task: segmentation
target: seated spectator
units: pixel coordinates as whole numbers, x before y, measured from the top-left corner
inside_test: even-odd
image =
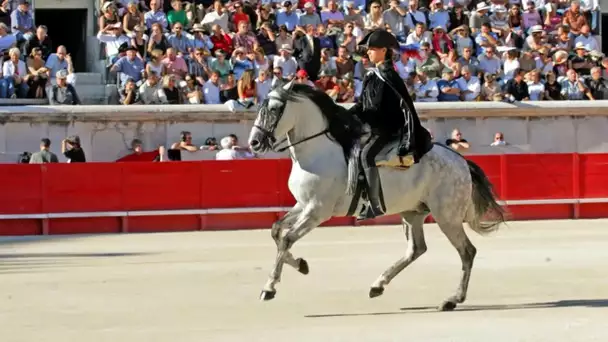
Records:
[[[467,140],[462,137],[462,133],[457,129],[454,129],[453,131],[450,139],[447,139],[445,144],[450,147],[456,151],[460,152],[460,153],[468,151],[470,147],[470,145]]]
[[[229,32],[229,15],[223,5],[222,0],[216,0],[213,4],[213,11],[206,14],[201,22],[202,25],[212,27],[217,24],[221,30],[225,33]],[[214,33],[217,30],[213,29]]]
[[[298,21],[298,25],[302,27],[306,27],[308,25],[312,25],[316,27],[322,23],[318,13],[316,11],[314,3],[310,2],[306,2],[304,5],[304,14],[300,15]]]
[[[148,75],[152,72],[156,74],[157,76],[161,77],[166,75],[166,68],[162,61],[163,61],[163,54],[161,50],[156,49],[151,51],[150,55],[150,62],[146,63],[145,70],[145,74]]]
[[[376,68],[374,64],[370,62],[368,54],[361,55],[360,61],[356,63],[355,67],[354,78],[362,81],[364,77],[372,68]],[[397,71],[403,79],[402,72],[407,70],[411,71],[415,70],[415,61],[408,57],[404,66],[403,62],[403,56],[396,64]],[[404,79],[407,79],[408,75],[404,75],[407,77]]]
[[[67,82],[74,85],[76,81],[76,76],[74,72],[73,62],[70,54],[68,54],[65,46],[61,45],[57,48],[57,52],[50,55],[46,62],[45,66],[48,70],[48,76],[52,84],[55,84],[55,75],[61,70],[65,70],[67,74]]]
[[[283,8],[277,11],[276,16],[276,24],[279,26],[285,26],[289,32],[294,31],[296,27],[299,23],[299,19],[297,14],[293,10],[292,2],[290,0],[282,1]]]
[[[220,97],[220,89],[221,85],[220,82],[219,73],[215,71],[211,73],[209,80],[204,83],[203,90],[203,97],[206,104],[222,104]]]
[[[35,36],[35,32],[36,28],[34,23],[34,19],[31,11],[30,10],[30,6],[29,0],[18,0],[18,8],[14,10],[11,14],[11,26],[13,33],[16,37],[18,44],[24,43],[30,40]]]
[[[493,74],[484,74],[484,83],[481,88],[481,92],[480,96],[482,101],[503,101],[504,95],[500,86],[496,80],[496,76]]]
[[[348,54],[352,54],[356,52],[357,46],[357,37],[353,33],[354,28],[354,24],[347,22],[344,27],[344,31],[336,38],[336,44],[341,47],[345,47]]]
[[[166,16],[162,9],[161,10],[160,4],[163,0],[150,0],[150,10],[144,14],[144,19],[146,27],[151,30],[154,24],[159,24],[159,27],[163,30],[168,27],[168,21]]]
[[[334,59],[337,70],[335,77],[340,78],[347,74],[354,74],[354,69],[355,65],[346,47],[340,46],[338,49],[338,55]]]
[[[417,69],[417,76],[414,84],[415,96],[417,102],[438,102],[439,90],[437,83],[433,80],[429,79],[428,75],[421,69]]]
[[[507,145],[506,141],[504,139],[504,134],[501,132],[497,132],[494,137],[494,141],[492,142],[490,146],[503,146]]]
[[[17,47],[9,49],[9,57],[11,58],[3,63],[2,74],[2,80],[0,84],[0,98],[25,98],[28,91],[27,80],[28,70],[25,63],[20,58],[20,51]]]
[[[406,43],[407,45],[414,44],[419,44],[423,42],[432,43],[432,36],[430,31],[426,31],[426,26],[424,22],[417,22],[414,31],[407,36]]]
[[[112,66],[111,71],[120,73],[120,86],[124,87],[127,81],[128,80],[132,80],[138,84],[142,81],[145,72],[144,67],[144,62],[137,57],[137,50],[134,46],[129,46],[126,50],[126,56],[122,57]]]
[[[209,55],[214,47],[214,45],[209,36],[206,35],[203,27],[201,24],[195,23],[193,26],[192,31],[193,40],[192,41],[192,50],[201,49]]]
[[[332,75],[332,76],[337,74],[337,68],[336,64],[335,59],[332,58],[330,51],[330,49],[326,48],[322,48],[320,54],[320,67],[319,74],[320,72],[324,72],[327,74]]]
[[[196,79],[193,74],[187,74],[184,80],[186,84],[182,89],[185,100],[186,98],[186,103],[193,104],[201,104],[205,103],[202,90]]]
[[[595,67],[591,69],[591,77],[586,80],[586,85],[589,90],[591,94],[591,99],[596,100],[603,100],[608,99],[608,86],[605,79],[601,76],[601,67]]]
[[[271,89],[274,89],[278,87],[282,87],[283,85],[287,83],[287,80],[283,77],[282,68],[280,67],[274,67],[273,69],[271,85]]]
[[[274,41],[276,46],[277,52],[278,50],[280,54],[280,49],[286,47],[290,49],[293,47],[293,38],[292,36],[287,29],[285,25],[281,25],[279,28],[279,34],[276,36]]]
[[[24,48],[27,55],[31,55],[32,50],[35,48],[40,48],[42,52],[42,59],[46,61],[52,52],[52,43],[47,33],[49,31],[45,25],[40,25],[36,30],[36,35],[30,40],[25,44]],[[2,49],[1,37],[0,39],[0,51]]]
[[[432,47],[435,53],[436,53],[440,60],[446,57],[450,51],[454,50],[453,42],[450,36],[446,32],[442,26],[438,26],[433,29],[432,42]]]
[[[40,151],[32,154],[29,161],[29,164],[58,163],[59,162],[57,157],[54,153],[50,151],[51,141],[47,138],[42,138],[40,145]]]
[[[454,72],[450,69],[446,68],[443,72],[443,78],[437,82],[437,86],[439,90],[438,101],[460,101],[461,93],[458,83],[454,78]]]
[[[468,66],[464,66],[461,70],[462,77],[457,79],[457,83],[461,91],[461,101],[478,101],[481,91],[481,84],[479,78],[473,76]]]
[[[167,14],[167,19],[169,26],[175,27],[174,24],[181,23],[182,28],[188,26],[189,21],[187,17],[186,12],[183,8],[183,4],[182,4],[181,0],[171,0],[171,5],[172,9]],[[168,1],[170,0],[163,0]]]
[[[279,49],[280,56],[275,56],[273,63],[274,67],[280,67],[282,71],[283,78],[291,80],[295,76],[297,69],[297,64],[296,60],[292,56],[293,51],[291,45],[285,44]]]
[[[237,84],[238,100],[227,101],[226,105],[228,106],[231,111],[235,111],[237,109],[247,109],[253,107],[257,102],[257,94],[255,78],[253,69],[248,69],[243,72],[242,77],[238,80]]]
[[[479,67],[479,62],[477,58],[472,54],[473,48],[471,47],[464,47],[462,51],[462,56],[457,59],[457,61],[461,66],[462,67],[467,66],[472,74],[478,76],[480,75],[481,71]]]
[[[399,5],[399,1],[393,2],[390,3],[390,9],[384,12],[384,20],[385,24],[388,24],[392,32],[399,32],[399,34],[395,33],[398,38],[400,34],[399,22],[404,22],[406,30],[414,30],[416,23],[420,22],[425,23],[425,28],[430,24],[426,13],[419,9],[419,1],[417,0],[407,2],[408,10],[402,9]],[[407,35],[408,32],[403,29],[400,30],[403,30],[403,35]],[[405,18],[405,21],[402,19]]]
[[[561,95],[567,100],[584,100],[587,90],[575,70],[569,69],[567,72],[567,79],[561,82]]]
[[[336,100],[340,91],[340,87],[332,81],[332,75],[325,71],[321,71],[319,74],[319,79],[315,83],[316,87],[328,94],[332,99]]]
[[[253,62],[256,76],[263,72],[268,73],[270,68],[272,64],[271,59],[265,55],[264,50],[260,47],[258,47],[254,52],[254,57]]]
[[[207,64],[206,51],[201,48],[197,48],[194,53],[194,58],[191,59],[188,66],[188,73],[194,76],[199,84],[204,84],[209,77],[211,70],[208,63]]]
[[[165,66],[166,72],[167,70],[167,75],[173,76],[175,80],[182,80],[187,73],[188,69],[187,64],[183,57],[177,55],[176,50],[171,47],[167,49],[166,56],[162,61]]]
[[[48,81],[48,70],[45,66],[45,62],[43,59],[43,54],[41,48],[36,47],[31,50],[30,59],[29,57],[27,63],[29,74],[28,72],[29,78],[28,76],[27,84],[29,89],[28,96],[30,98],[35,98],[39,99],[46,98],[45,88]]]
[[[450,13],[444,9],[444,5],[442,0],[432,0],[430,6],[430,13],[428,14],[429,20],[429,26],[435,28],[441,28],[444,32],[448,30],[448,27],[450,19]]]
[[[258,75],[255,81],[256,83],[256,89],[257,103],[262,103],[267,97],[271,90],[271,81],[268,77],[268,71],[261,71]]]
[[[477,45],[477,54],[479,55],[485,52],[488,48],[492,48],[497,46],[500,42],[496,33],[492,32],[491,23],[485,23],[481,25],[481,29],[479,33],[476,37],[475,42]]]
[[[222,149],[217,152],[216,156],[216,160],[227,160],[244,159],[248,159],[255,158],[255,154],[252,153],[249,148],[245,147],[238,146],[238,141],[237,137],[233,134],[228,136],[221,139],[220,144]]]
[[[577,48],[580,46],[584,47],[586,51],[600,51],[597,40],[595,38],[590,32],[590,27],[586,24],[581,27],[581,32],[579,36],[574,40],[574,43]]]
[[[367,32],[376,29],[380,29],[378,28],[384,29],[385,25],[381,2],[377,1],[373,1],[370,5],[370,12],[365,15],[364,22],[364,28]]]
[[[222,29],[220,25],[212,25],[212,34],[210,38],[212,45],[213,43],[212,53],[215,54],[219,51],[223,51],[225,55],[226,54],[232,54],[233,48],[233,42],[231,37]]]
[[[140,104],[141,102],[140,94],[137,87],[135,80],[129,77],[125,82],[124,88],[119,90],[120,99],[120,103],[124,105]]]
[[[446,31],[458,34],[459,30],[464,28],[468,37],[469,33],[469,28],[468,30],[469,18],[465,13],[463,4],[455,2],[449,17],[449,26]],[[461,50],[459,50],[459,55],[461,54]],[[458,45],[457,41],[456,43],[457,47]]]
[[[256,37],[249,29],[249,22],[240,22],[237,33],[233,37],[235,51],[242,48],[245,54],[249,54],[253,53],[258,46],[258,42]]]
[[[595,64],[591,59],[585,46],[583,42],[578,42],[575,47],[575,55],[571,57],[568,63],[570,68],[575,70],[580,76],[587,76],[590,74],[590,70]]]
[[[159,81],[159,75],[154,71],[149,71],[147,74],[147,78],[145,82],[139,87],[139,96],[143,104],[163,104],[159,91],[162,86]]]
[[[471,11],[468,26],[470,27],[472,34],[476,35],[481,29],[483,24],[489,24],[490,21],[488,13],[491,7],[484,2],[478,2],[475,9]]]
[[[137,57],[141,59],[142,61],[146,61],[149,54],[147,49],[149,38],[145,33],[145,26],[141,25],[137,25],[133,28],[133,32],[131,40],[131,46],[135,47],[137,51]]]
[[[47,90],[47,94],[49,101],[49,105],[77,105],[81,104],[80,100],[74,87],[72,84],[67,83],[67,72],[64,70],[59,70],[56,75],[56,84],[49,87],[51,88]]]
[[[322,23],[325,25],[331,24],[335,27],[342,27],[344,22],[344,17],[343,13],[338,10],[338,6],[336,0],[329,0],[327,3],[327,10],[322,10],[320,15]]]
[[[564,99],[561,93],[561,84],[557,80],[556,73],[550,72],[545,75],[546,79],[546,83],[544,84],[545,90],[544,98],[551,101],[562,100]]]
[[[232,70],[237,80],[239,80],[245,71],[254,68],[253,57],[246,54],[246,50],[242,47],[234,49],[233,55],[231,59]]]
[[[514,72],[518,69],[520,69],[520,63],[518,59],[518,51],[514,48],[512,48],[505,53],[505,59],[503,65],[503,71],[504,75],[502,81],[506,82],[514,77]]]
[[[184,26],[181,22],[177,22],[173,24],[173,25],[171,34],[166,37],[170,45],[177,55],[188,61],[190,52],[193,47],[193,43],[189,36],[184,31]]]
[[[573,0],[569,9],[565,12],[563,20],[563,24],[569,26],[571,32],[575,35],[579,35],[583,26],[589,24],[585,15],[581,12],[580,7],[580,0]]]
[[[137,3],[134,1],[129,1],[127,5],[127,10],[123,18],[123,28],[126,33],[128,37],[134,37],[139,30],[143,29],[142,32],[145,32],[145,21],[144,14],[140,12]]]
[[[351,103],[355,102],[355,89],[354,80],[351,73],[349,73],[344,75],[341,79],[339,79],[337,83],[339,90],[337,97],[336,102],[341,103]]]
[[[295,79],[296,83],[300,84],[304,84],[309,85],[309,86],[314,88],[315,86],[313,82],[309,79],[309,76],[305,69],[301,69],[296,73],[296,77]]]
[[[225,103],[230,100],[238,100],[239,96],[237,88],[237,82],[234,73],[230,71],[227,77],[226,82],[222,83],[220,90],[220,97],[221,103]]]
[[[433,79],[438,78],[441,73],[442,67],[441,63],[436,56],[432,53],[431,48],[429,43],[425,42],[420,44],[420,55],[421,59],[416,59],[415,63],[416,65],[416,69],[422,70],[429,78]]]
[[[120,18],[117,7],[113,1],[108,1],[103,3],[101,7],[101,14],[103,15],[99,16],[98,23],[100,30],[102,30],[111,26],[121,23]]]
[[[505,87],[505,91],[506,97],[510,102],[519,101],[526,101],[530,100],[530,96],[526,82],[524,80],[525,71],[521,69],[516,69],[514,73],[514,77],[506,83]]]
[[[532,0],[527,0],[526,3],[527,7],[526,11],[522,14],[523,24],[523,29],[526,30],[534,26],[543,24],[540,14],[536,8],[535,2]]]
[[[158,90],[161,103],[166,104],[182,104],[184,103],[181,91],[177,86],[176,76],[172,75],[165,75],[162,80],[162,88]]]
[[[480,70],[484,73],[488,73],[496,75],[497,79],[503,79],[502,70],[502,63],[500,59],[495,55],[495,51],[494,47],[487,47],[484,54],[478,57]]]
[[[17,44],[16,36],[9,33],[12,31],[9,28],[6,24],[0,22],[0,52],[4,53],[6,51],[13,47]]]
[[[148,40],[147,51],[149,55],[155,50],[160,50],[164,56],[165,52],[166,54],[167,49],[171,47],[170,43],[167,37],[163,33],[164,30],[160,23],[154,23],[151,27],[151,32],[150,36]]]
[[[544,100],[545,91],[545,87],[541,79],[539,70],[534,70],[529,73],[529,80],[527,83],[529,93],[531,101],[540,101]]]
[[[62,140],[61,149],[62,154],[68,159],[67,163],[82,162],[86,162],[86,159],[84,151],[81,146],[79,136],[75,135]]]
[[[123,34],[122,26],[121,22],[113,25],[109,25],[103,28],[98,32],[97,37],[99,41],[105,43],[106,53],[107,59],[107,64],[110,65],[114,63],[120,56],[121,48],[130,45],[130,39]]]

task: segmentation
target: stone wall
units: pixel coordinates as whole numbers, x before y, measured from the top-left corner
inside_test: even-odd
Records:
[[[60,141],[68,135],[76,134],[80,136],[88,161],[113,161],[127,153],[132,138],[140,138],[148,150],[160,145],[167,146],[179,140],[180,130],[192,131],[195,144],[203,144],[205,139],[212,136],[220,139],[227,134],[234,133],[245,143],[255,118],[256,112],[230,112],[223,106],[177,105],[179,106],[37,106],[0,107],[0,160],[13,163],[18,153],[38,150],[40,137],[49,137],[53,143],[52,150],[58,154]],[[501,103],[426,103],[416,104],[424,125],[431,130],[437,141],[445,141],[453,128],[459,128],[472,146],[469,154],[526,153],[589,153],[608,152],[608,101],[564,101],[511,104]],[[502,131],[509,146],[504,147],[489,147],[496,131]],[[210,159],[214,157],[214,153],[200,152],[187,159]],[[286,154],[279,155],[275,154],[267,157],[286,157]]]

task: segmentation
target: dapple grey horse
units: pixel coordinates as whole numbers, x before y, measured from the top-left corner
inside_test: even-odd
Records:
[[[359,122],[346,114],[344,108],[336,104],[328,95],[307,85],[296,84],[292,82],[269,93],[268,97],[259,107],[257,116],[249,138],[249,143],[254,152],[262,154],[281,145],[286,142],[293,160],[288,186],[297,203],[283,218],[273,224],[270,234],[278,246],[275,263],[261,294],[261,300],[270,300],[276,296],[276,285],[280,280],[285,262],[305,275],[309,270],[306,260],[291,255],[290,249],[296,242],[320,224],[333,216],[344,216],[352,212],[353,194],[347,191],[349,175],[348,154],[361,137],[363,130]],[[381,295],[392,279],[427,250],[422,226],[426,217],[431,213],[440,228],[458,252],[462,263],[462,273],[457,291],[441,303],[439,310],[452,310],[465,300],[476,249],[466,235],[463,226],[464,221],[476,232],[482,234],[494,231],[504,220],[504,213],[493,194],[490,183],[483,172],[477,165],[445,146],[436,144],[418,162],[406,170],[391,168],[379,168],[387,214],[400,214],[407,242],[405,256],[386,269],[372,284],[369,294],[371,298]],[[492,216],[492,220],[485,223],[481,221],[483,216]],[[356,202],[356,213],[363,203]]]

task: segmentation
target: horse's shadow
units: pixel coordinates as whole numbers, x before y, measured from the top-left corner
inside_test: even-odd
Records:
[[[573,299],[571,300],[563,300],[547,302],[529,303],[497,305],[465,305],[457,307],[454,311],[497,311],[516,310],[541,309],[578,307],[595,308],[608,308],[608,299]],[[356,313],[338,313],[305,315],[305,317],[310,318],[348,317],[367,316],[376,316],[387,315],[432,313],[437,312],[437,306],[422,306],[420,307],[405,307],[400,309],[400,311],[386,312]]]

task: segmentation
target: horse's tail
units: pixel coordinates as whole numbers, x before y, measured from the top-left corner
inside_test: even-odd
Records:
[[[472,195],[473,209],[474,211],[467,221],[474,231],[482,235],[490,233],[497,230],[499,225],[505,222],[505,212],[498,202],[493,192],[491,183],[483,171],[478,165],[471,161],[467,160],[468,165],[472,179],[473,190]],[[490,221],[481,222],[485,216]]]

